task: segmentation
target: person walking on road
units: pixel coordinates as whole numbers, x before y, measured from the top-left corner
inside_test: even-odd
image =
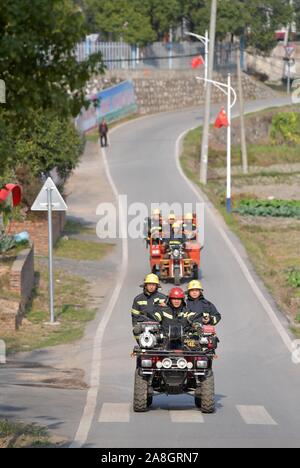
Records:
[[[103,119],[99,126],[99,130],[101,145],[102,148],[108,146],[108,127],[107,123],[105,119]]]

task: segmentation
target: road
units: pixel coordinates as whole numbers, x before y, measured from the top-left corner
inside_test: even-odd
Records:
[[[193,400],[190,396],[169,397],[161,396],[155,398],[152,411],[145,414],[133,414],[132,401],[135,362],[129,358],[134,343],[131,334],[130,312],[133,297],[139,293],[138,285],[149,269],[148,254],[142,241],[129,239],[123,242],[123,249],[128,249],[128,264],[124,255],[126,270],[119,273],[122,283],[108,307],[108,315],[98,330],[93,366],[94,372],[91,377],[94,387],[90,390],[86,408],[73,446],[108,448],[139,447],[167,448],[238,447],[300,447],[300,413],[299,409],[300,365],[293,364],[290,353],[243,272],[236,258],[221,234],[217,218],[212,212],[206,215],[206,242],[202,266],[205,295],[218,306],[223,315],[223,321],[219,328],[220,339],[219,358],[215,366],[217,401],[217,414],[204,416],[195,409]],[[128,203],[142,202],[149,206],[154,202],[167,202],[194,203],[198,201],[195,193],[180,173],[175,163],[175,145],[178,137],[186,130],[202,123],[200,112],[195,110],[169,113],[142,119],[122,126],[111,135],[111,147],[106,151],[110,173],[117,192],[128,196]],[[259,110],[275,103],[256,102],[247,105],[247,111]]]

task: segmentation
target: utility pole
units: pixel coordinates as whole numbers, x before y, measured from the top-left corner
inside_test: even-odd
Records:
[[[205,185],[207,184],[208,166],[209,135],[211,111],[211,105],[212,85],[210,81],[208,81],[206,89],[205,110],[203,131],[202,142],[201,154],[200,175],[200,182]],[[209,57],[208,74],[208,80],[212,80],[213,74],[214,65],[215,45],[216,27],[217,11],[217,0],[212,0],[210,27]]]
[[[237,64],[238,80],[239,98],[240,114],[241,136],[242,163],[243,167],[243,173],[248,175],[248,158],[246,138],[245,119],[244,115],[245,115],[244,95],[243,90],[242,78],[241,61],[241,56],[240,49],[238,46],[237,53]]]

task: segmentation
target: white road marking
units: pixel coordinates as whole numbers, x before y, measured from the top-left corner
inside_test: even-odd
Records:
[[[202,191],[191,182],[185,174],[180,163],[180,149],[181,141],[190,130],[185,130],[178,138],[176,142],[176,164],[179,172],[194,193],[201,202],[206,201],[206,209],[209,215],[214,221],[223,239],[229,248],[241,269],[241,270],[256,296],[266,312],[288,350],[291,354],[293,351],[293,341],[280,321],[272,307],[257,284],[243,259],[225,231],[226,227],[225,221],[223,219],[216,209],[212,205],[206,196],[202,192]]]
[[[99,423],[126,423],[130,422],[130,409],[131,405],[128,403],[123,404],[119,404],[105,403],[102,407],[100,414]]]
[[[103,318],[100,322],[94,338],[92,363],[90,381],[86,404],[84,410],[74,441],[69,448],[81,448],[86,442],[91,428],[97,405],[98,394],[100,385],[102,352],[102,343],[105,332],[123,287],[128,267],[128,241],[126,229],[126,213],[119,212],[121,223],[120,229],[122,241],[122,261],[116,281],[116,287],[111,297]],[[111,186],[117,202],[119,195],[115,184],[112,178],[108,164],[105,150],[102,151],[106,174]]]
[[[277,424],[263,406],[244,406],[240,405],[236,407],[242,418],[247,425],[258,425],[277,426]]]
[[[191,424],[203,424],[204,422],[204,418],[200,411],[199,411],[195,410],[187,410],[173,411],[175,410],[169,411],[169,412],[172,423]]]

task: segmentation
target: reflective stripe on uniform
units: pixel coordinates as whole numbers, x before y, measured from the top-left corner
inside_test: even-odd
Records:
[[[162,317],[160,313],[159,314],[158,312],[154,314],[156,318],[160,321],[162,321]]]
[[[140,312],[134,309],[133,308],[131,312],[132,314],[133,315],[140,315]]]
[[[186,318],[190,319],[191,318],[197,315],[196,313],[188,313],[187,315],[186,313]]]
[[[173,316],[165,312],[163,312],[163,316],[172,320],[173,320]]]
[[[144,305],[148,305],[148,302],[146,301],[138,301],[137,304],[141,306]]]

